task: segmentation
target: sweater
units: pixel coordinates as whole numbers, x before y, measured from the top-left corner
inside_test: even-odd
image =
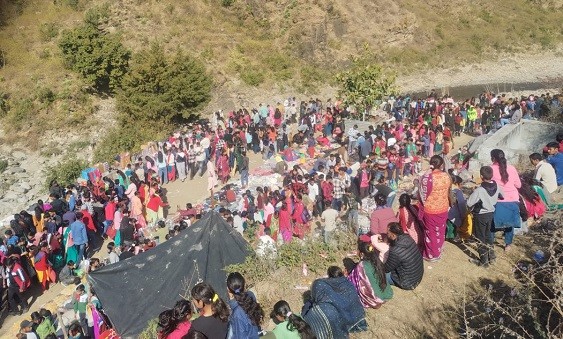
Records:
[[[482,214],[491,213],[495,211],[495,206],[498,200],[502,198],[502,189],[498,187],[497,183],[493,181],[494,182],[482,182],[481,186],[477,187],[470,196],[467,201],[467,207],[474,207],[473,212],[477,214]]]
[[[390,246],[388,258],[385,264],[385,268],[386,272],[390,273],[395,285],[402,289],[411,290],[417,287],[423,277],[424,269],[422,255],[419,250],[417,245],[409,235],[405,234],[400,234]]]
[[[490,166],[493,170],[493,175],[492,180],[496,182],[502,190],[504,198],[504,202],[519,202],[519,194],[518,190],[521,186],[521,182],[517,171],[513,165],[507,165],[508,181],[505,183],[502,182],[499,168],[498,164],[495,163]]]

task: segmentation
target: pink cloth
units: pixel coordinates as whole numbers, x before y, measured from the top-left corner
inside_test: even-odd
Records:
[[[360,261],[357,265],[348,276],[348,280],[353,284],[359,296],[361,303],[364,308],[377,308],[382,305],[385,301],[379,298],[375,293],[370,283],[370,281],[365,271],[364,266],[364,261]]]
[[[424,232],[424,242],[423,257],[426,259],[435,259],[441,257],[443,245],[445,240],[446,222],[448,213],[445,212],[440,214],[434,214],[424,213],[423,218],[425,227]]]
[[[521,182],[517,171],[513,165],[507,165],[508,181],[505,183],[502,182],[499,168],[498,164],[495,163],[490,166],[493,170],[493,175],[492,179],[497,183],[502,190],[504,199],[503,202],[519,202],[519,194],[518,190],[521,186]]]
[[[186,335],[191,327],[191,322],[189,321],[184,321],[177,325],[176,329],[167,336],[166,339],[182,339],[184,335]]]
[[[394,213],[392,208],[385,207],[383,208],[377,209],[372,212],[370,220],[370,229],[372,233],[377,234],[387,234],[387,227],[389,223],[398,221]]]

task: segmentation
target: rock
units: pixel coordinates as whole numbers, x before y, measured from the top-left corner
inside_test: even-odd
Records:
[[[18,203],[23,204],[27,202],[28,200],[28,198],[24,196],[21,197],[17,199]]]
[[[13,191],[9,191],[4,195],[3,200],[7,202],[8,201],[12,201],[17,199],[17,198],[21,195]]]
[[[13,185],[11,188],[12,191],[19,194],[24,194],[28,192],[30,190],[21,186],[21,184],[17,184],[19,185]]]
[[[22,182],[18,185],[21,187],[29,191],[31,188],[30,184],[26,182]]]
[[[27,171],[23,168],[19,167],[15,166],[17,167],[11,167],[7,169],[7,172],[11,174],[22,173],[26,172]]]
[[[13,150],[12,155],[15,159],[20,159],[22,160],[27,158],[26,154],[20,151],[14,151]]]

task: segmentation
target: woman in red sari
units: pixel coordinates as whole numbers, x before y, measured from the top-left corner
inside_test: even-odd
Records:
[[[294,222],[294,228],[293,233],[301,239],[303,239],[306,232],[307,232],[307,228],[308,220],[304,220],[303,213],[306,207],[304,205],[301,199],[302,198],[301,194],[296,194],[294,202],[294,211],[292,215]]]
[[[224,184],[228,181],[230,173],[229,160],[229,158],[226,151],[224,150],[218,160],[218,175],[222,183],[223,184]]]
[[[446,224],[449,206],[449,191],[451,187],[451,179],[448,173],[442,170],[444,163],[443,159],[438,155],[433,155],[429,161],[430,169],[420,180],[419,196],[419,214],[422,214],[424,233],[424,240],[423,259],[430,261],[437,261],[441,259],[442,249],[445,240]]]
[[[279,231],[285,244],[291,241],[292,236],[291,219],[291,214],[287,202],[283,200],[281,208],[279,212]]]

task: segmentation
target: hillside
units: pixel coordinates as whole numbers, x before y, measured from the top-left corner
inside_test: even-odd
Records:
[[[113,101],[94,94],[79,75],[65,67],[58,44],[63,30],[79,26],[92,10],[104,17],[102,30],[119,36],[125,46],[135,54],[156,42],[170,53],[182,50],[204,62],[213,79],[214,87],[209,109],[223,108],[265,97],[271,98],[286,93],[295,93],[313,96],[334,93],[334,74],[347,67],[351,56],[367,49],[375,51],[375,60],[401,75],[408,75],[414,70],[455,67],[494,58],[500,54],[516,55],[555,51],[563,40],[561,1],[523,0],[476,1],[462,0],[431,0],[424,2],[409,0],[348,1],[320,0],[195,0],[189,1],[155,0],[121,0],[117,1],[73,0],[42,1],[38,0],[0,1],[0,111],[6,131],[3,142],[24,141],[34,149],[56,146],[64,148],[66,140],[74,138],[93,140],[109,129],[107,121],[116,115],[104,108],[113,107]],[[39,139],[48,131],[71,132],[61,138]],[[71,128],[89,126],[79,134]]]

